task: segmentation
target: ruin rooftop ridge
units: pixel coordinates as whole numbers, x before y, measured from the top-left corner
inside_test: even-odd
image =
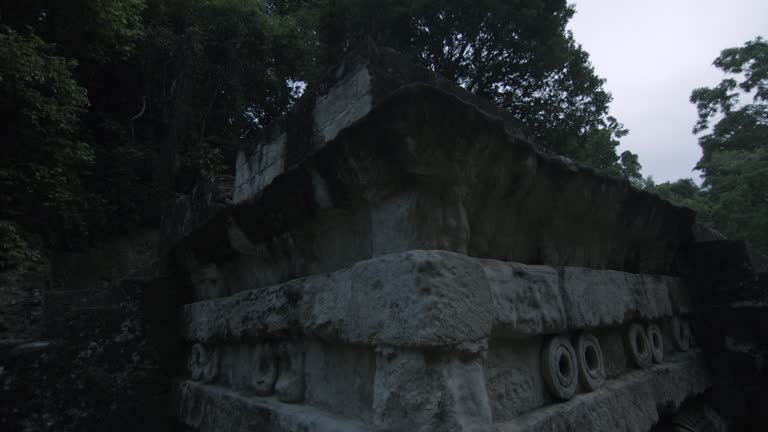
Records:
[[[218,257],[260,248],[259,243],[279,247],[275,234],[304,236],[307,244],[313,243],[314,257],[300,257],[290,278],[336,269],[379,254],[417,249],[443,249],[479,257],[538,264],[569,265],[647,273],[678,274],[680,269],[679,251],[691,241],[694,216],[689,209],[677,207],[649,193],[635,189],[624,179],[605,176],[562,157],[543,153],[522,135],[507,114],[429,71],[407,64],[399,54],[382,48],[373,60],[353,55],[317,97],[309,95],[261,141],[238,151],[234,183],[222,198],[216,188],[199,188],[190,200],[179,203],[168,218],[165,246],[192,248],[202,261],[217,261]],[[330,264],[323,256],[349,256]],[[345,226],[345,232],[329,233],[336,226]],[[343,244],[344,253],[328,249]],[[275,283],[286,279],[274,278],[264,283]],[[218,239],[212,248],[210,236]]]

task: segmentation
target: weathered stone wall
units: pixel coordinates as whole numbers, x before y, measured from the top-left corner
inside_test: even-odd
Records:
[[[693,214],[633,188],[626,181],[598,176],[589,170],[573,167],[535,152],[527,143],[514,141],[470,105],[427,88],[411,89],[401,95],[402,99],[380,108],[355,127],[345,130],[337,140],[300,165],[277,178],[254,199],[226,208],[175,250],[180,261],[193,275],[203,296],[228,295],[249,287],[268,285],[303,276],[340,269],[355,262],[383,254],[416,249],[444,249],[483,258],[641,272],[675,274],[679,250],[689,240]],[[432,115],[439,105],[441,116]],[[380,131],[378,124],[389,125]]]
[[[444,249],[479,257],[538,264],[571,265],[645,273],[677,274],[680,247],[690,242],[693,213],[631,187],[625,180],[596,175],[594,171],[559,157],[543,154],[511,127],[504,115],[426,72],[415,72],[397,63],[400,58],[391,53],[375,61],[344,66],[348,72],[304,114],[311,119],[304,134],[294,131],[307,123],[298,120],[273,133],[276,138],[240,152],[232,193],[233,205],[215,205],[223,200],[212,188],[203,188],[165,224],[173,234],[162,243],[175,249],[178,259],[192,272],[204,269],[195,279],[205,280],[211,296],[228,295],[251,286],[263,286],[313,274],[337,270],[358,261],[383,254],[414,249]],[[349,111],[329,107],[332,93],[338,106],[347,106]]]
[[[578,268],[557,268],[476,259],[444,251],[412,251],[359,262],[349,269],[244,292],[225,298],[194,303],[182,308],[182,334],[191,346],[188,379],[178,386],[179,417],[203,431],[231,429],[242,417],[270,424],[268,430],[283,430],[282,422],[315,430],[338,430],[340,423],[356,430],[413,430],[426,426],[431,430],[559,430],[574,422],[587,430],[614,430],[612,424],[634,425],[632,430],[648,430],[665,410],[672,413],[687,397],[704,392],[710,382],[700,356],[680,334],[691,311],[686,288],[681,279]],[[548,383],[547,374],[558,374],[561,363],[551,368],[541,351],[555,340],[576,347],[562,358],[574,379],[572,386]],[[279,420],[262,413],[275,403],[270,396],[284,402],[305,404],[309,411],[275,405]],[[226,407],[231,401],[222,394],[238,400],[243,412],[229,413]],[[590,338],[592,357],[588,363],[583,338]],[[645,357],[631,354],[638,339]],[[553,406],[559,400],[572,398],[575,392],[584,396]],[[656,331],[654,346],[645,329]],[[657,357],[650,357],[655,345]]]
[[[606,177],[561,157],[545,154],[521,135],[507,115],[431,73],[402,63],[399,56],[386,50],[373,59],[355,58],[345,63],[320,95],[306,100],[259,144],[240,152],[233,186],[201,185],[190,200],[180,201],[167,219],[165,248],[193,301],[182,308],[180,334],[186,347],[187,367],[176,380],[173,413],[194,430],[338,431],[343,430],[502,431],[613,430],[646,431],[707,394],[710,378],[690,323],[695,311],[686,277],[692,265],[689,250],[694,238],[693,213],[631,187],[625,180]]]
[[[766,387],[766,270],[737,243],[725,241],[693,224],[693,213],[566,159],[544,153],[522,135],[509,115],[432,73],[413,66],[388,49],[372,56],[349,58],[316,96],[304,100],[257,145],[247,146],[238,155],[236,176],[202,182],[189,197],[180,197],[165,212],[159,249],[165,261],[155,264],[154,231],[100,246],[88,252],[54,257],[52,289],[47,290],[48,341],[0,343],[0,426],[11,428],[232,431],[647,431],[658,426],[688,430],[724,431],[722,420],[708,402],[744,430],[765,424]],[[21,413],[11,400],[30,400]],[[45,277],[32,280],[35,286],[48,284]]]

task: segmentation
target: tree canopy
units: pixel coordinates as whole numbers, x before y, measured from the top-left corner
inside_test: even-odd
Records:
[[[29,223],[38,224],[53,221],[62,226],[72,228],[82,223],[82,213],[90,203],[83,199],[84,193],[79,174],[90,169],[94,160],[93,148],[81,137],[80,118],[89,107],[86,89],[80,86],[72,75],[77,63],[56,54],[54,47],[33,34],[20,34],[6,27],[0,29],[0,105],[2,144],[0,151],[0,212],[3,218],[25,218]]]
[[[701,190],[689,178],[656,186],[654,190],[674,202],[691,207],[698,211],[700,220],[713,226],[729,237],[746,240],[759,250],[768,254],[768,43],[761,36],[740,46],[723,50],[713,64],[727,75],[716,87],[704,87],[693,90],[690,100],[697,108],[699,116],[693,132],[699,134],[699,143],[702,149],[702,156],[696,166],[702,173],[703,182]]]
[[[380,45],[393,47],[417,62],[437,72],[514,114],[532,136],[543,146],[555,152],[589,163],[599,170],[616,175],[636,171],[637,155],[627,154],[623,159],[616,154],[618,139],[628,131],[607,113],[611,97],[603,87],[604,81],[595,74],[587,54],[574,40],[566,25],[576,11],[564,0],[415,0],[379,0],[375,8],[368,2],[353,0],[324,0],[310,3],[309,12],[317,23],[319,60],[329,65],[335,64],[357,41],[370,38]]]
[[[64,242],[141,223],[158,223],[160,203],[176,192],[183,192],[199,177],[231,171],[234,151],[241,141],[255,139],[265,125],[284,114],[299,96],[296,82],[311,88],[360,41],[368,39],[403,52],[412,59],[512,112],[543,147],[595,166],[598,170],[638,181],[640,165],[636,154],[616,154],[619,139],[628,131],[607,113],[610,97],[582,49],[565,27],[575,10],[563,0],[379,0],[375,3],[352,0],[75,0],[64,3],[51,0],[0,1],[0,109],[9,122],[4,122],[0,186],[4,202],[0,218],[21,223],[34,231],[47,231],[52,240]]]
[[[4,200],[0,218],[19,221],[34,231],[42,231],[65,242],[101,231],[113,232],[135,224],[158,222],[160,203],[176,191],[187,189],[196,176],[223,172],[239,141],[246,138],[268,121],[283,114],[296,96],[286,81],[300,78],[311,58],[303,31],[294,17],[272,13],[261,0],[78,0],[64,3],[48,0],[34,0],[27,2],[0,1],[0,109],[10,122],[3,122],[3,158],[0,179]]]

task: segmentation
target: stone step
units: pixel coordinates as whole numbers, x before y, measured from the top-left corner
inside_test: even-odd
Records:
[[[672,362],[654,366],[647,370],[636,370],[616,379],[607,381],[603,387],[593,392],[581,394],[566,402],[551,404],[510,421],[488,425],[476,424],[464,431],[531,432],[577,430],[584,431],[649,430],[666,412],[674,412],[690,395],[703,393],[709,384],[699,353],[678,354]],[[226,430],[233,432],[252,430],[326,432],[379,431],[375,425],[343,418],[311,406],[282,403],[273,398],[255,396],[215,385],[210,385],[187,381],[175,383],[176,403],[174,407],[179,420],[201,432]]]
[[[226,388],[202,384],[190,381],[182,381],[175,386],[176,400],[176,414],[182,422],[200,432],[217,431],[239,432],[263,430],[279,432],[297,431],[314,432],[373,432],[375,429],[361,422],[343,418],[319,409],[303,405],[293,405],[279,402],[269,398],[251,397]]]
[[[700,372],[704,370],[698,355],[681,354],[678,362],[657,365],[646,371],[634,371],[618,379],[606,381],[603,387],[594,392],[581,394],[566,402],[550,405],[505,423],[496,425],[495,432],[534,432],[576,430],[597,432],[602,431],[630,430],[634,431],[650,430],[653,425],[659,421],[660,415],[676,411],[686,399],[692,395],[704,393],[710,383],[708,377]]]

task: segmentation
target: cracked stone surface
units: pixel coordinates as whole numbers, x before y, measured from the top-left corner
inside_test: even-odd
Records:
[[[170,266],[176,269],[191,298],[180,310],[180,335],[187,345],[202,344],[222,354],[215,380],[206,381],[183,375],[175,385],[174,412],[179,419],[196,431],[510,431],[613,430],[647,431],[662,418],[710,388],[709,374],[697,346],[675,350],[672,331],[675,320],[692,320],[696,312],[689,281],[681,276],[692,265],[687,251],[696,236],[692,212],[564,158],[546,153],[524,136],[509,115],[430,72],[405,63],[400,55],[382,48],[375,57],[349,57],[319,95],[302,101],[257,144],[244,146],[237,156],[235,176],[228,183],[202,183],[189,198],[179,200],[169,213],[164,230]],[[554,360],[543,371],[542,356],[550,339],[574,343],[588,331],[606,381],[593,385],[575,385],[575,395],[559,396],[545,383],[544,374],[578,376],[580,355],[567,365]],[[629,325],[658,326],[664,352],[660,363],[639,370],[632,362],[626,336]]]

